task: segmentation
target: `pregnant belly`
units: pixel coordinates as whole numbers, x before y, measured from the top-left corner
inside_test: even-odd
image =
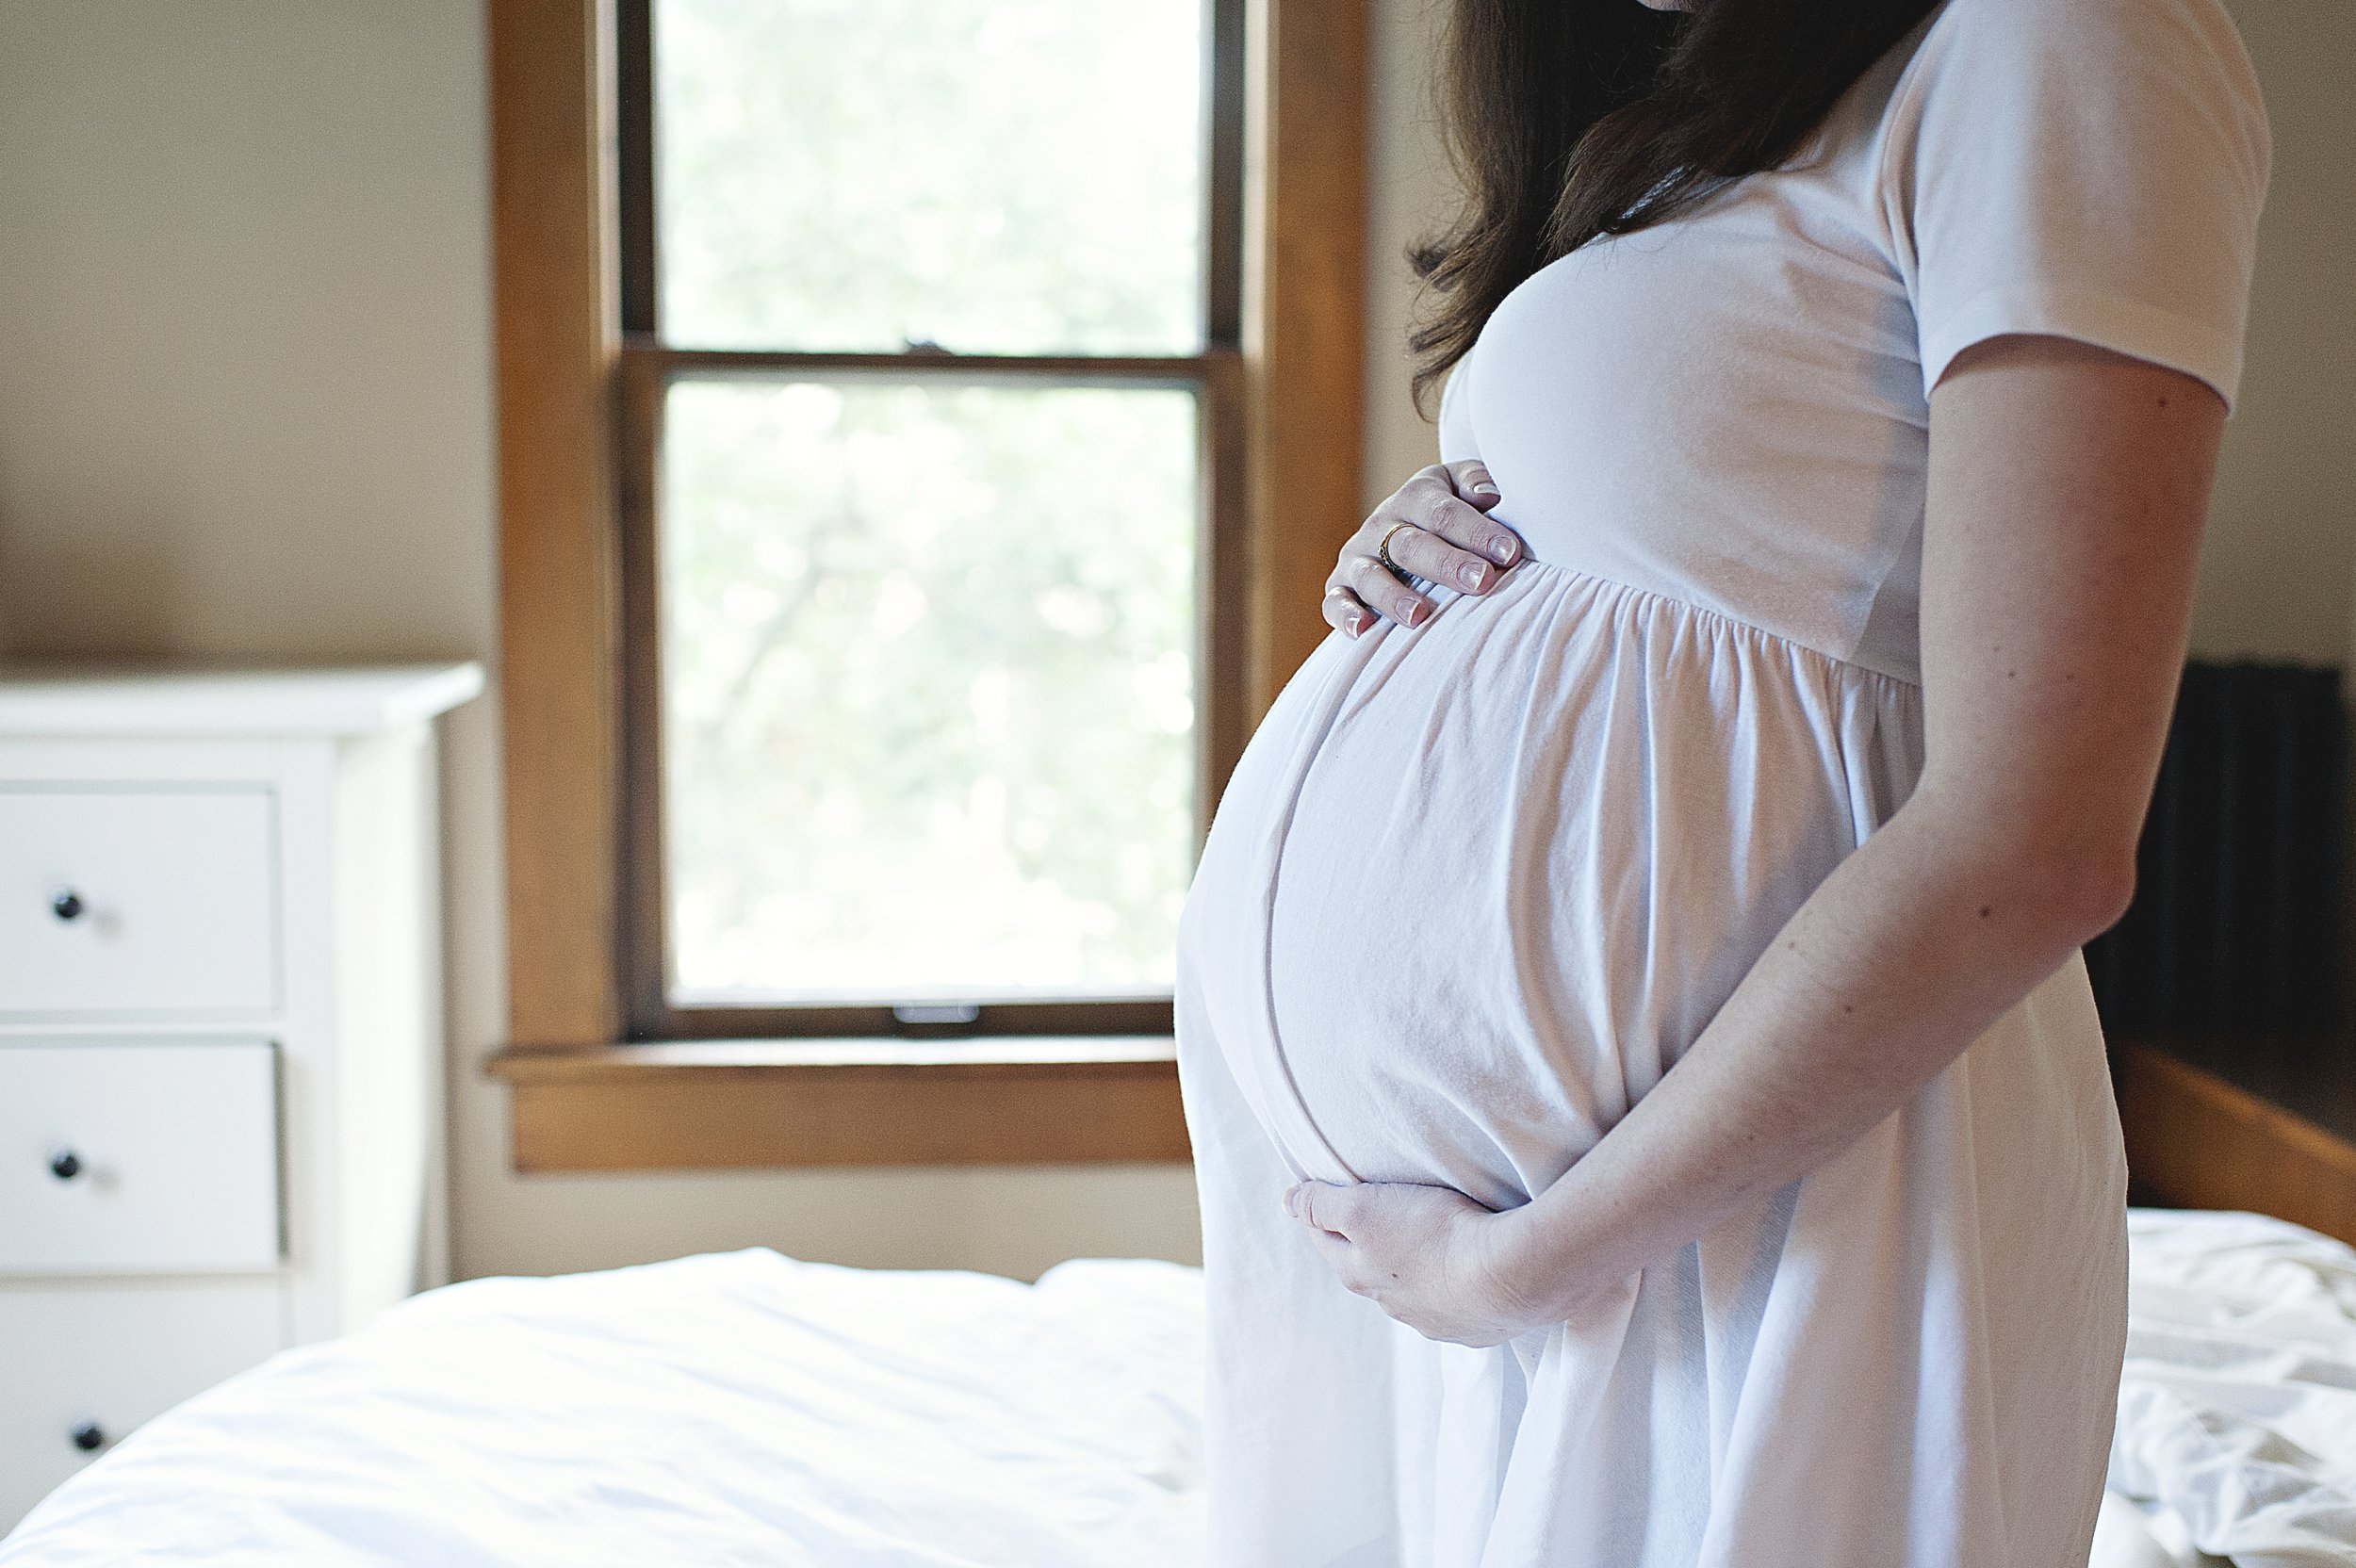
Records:
[[[1421,629],[1322,646],[1269,714],[1224,797],[1188,907],[1182,958],[1204,994],[1223,1051],[1296,1166],[1325,1178],[1441,1183],[1499,1207],[1545,1187],[1627,1111],[1700,1032],[1786,919],[1910,783],[1919,718],[1912,689],[1678,603],[1552,567],[1525,566],[1487,599],[1455,599]]]

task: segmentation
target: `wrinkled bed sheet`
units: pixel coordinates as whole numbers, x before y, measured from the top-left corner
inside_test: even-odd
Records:
[[[1085,1261],[1060,1266],[1033,1287],[981,1274],[853,1271],[749,1250],[582,1276],[477,1281],[417,1298],[348,1340],[293,1350],[153,1422],[41,1504],[0,1547],[0,1568],[1204,1568],[1198,1393],[1202,1360],[1200,1276],[1168,1263]],[[2247,1215],[2137,1211],[2131,1218],[2131,1324],[2120,1414],[2094,1568],[2342,1568],[2356,1564],[2356,1251],[2296,1227]]]
[[[2356,1563],[2356,1250],[2295,1226],[2250,1214],[2154,1211],[2132,1212],[2129,1337],[2097,1561],[2103,1568],[2169,1568],[2225,1560],[2242,1568],[2342,1568]]]
[[[1050,1271],[1036,1287],[979,1274],[878,1272],[818,1266],[753,1250],[576,1277],[480,1280],[416,1298],[347,1340],[291,1350],[149,1424],[39,1506],[0,1548],[7,1567],[537,1568],[909,1565],[947,1568],[1199,1568],[1203,1552],[1198,1405],[1202,1296],[1195,1271],[1153,1262],[1079,1261]]]

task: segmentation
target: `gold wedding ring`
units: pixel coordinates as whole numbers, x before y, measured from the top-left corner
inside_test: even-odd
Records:
[[[1375,556],[1384,567],[1395,574],[1403,577],[1409,574],[1406,569],[1390,555],[1390,542],[1399,531],[1412,529],[1415,526],[1407,522],[1394,523],[1382,536]]]

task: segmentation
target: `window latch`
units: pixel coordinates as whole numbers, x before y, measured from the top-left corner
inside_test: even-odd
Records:
[[[968,1003],[930,1003],[926,1004],[897,1004],[891,1008],[895,1023],[905,1028],[933,1031],[944,1031],[969,1027],[978,1021],[981,1009],[978,1004]]]

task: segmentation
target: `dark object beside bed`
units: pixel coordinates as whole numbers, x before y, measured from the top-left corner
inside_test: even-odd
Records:
[[[2194,662],[2186,667],[2138,854],[2136,894],[2125,917],[2086,950],[2097,1004],[2112,1037],[2300,1037],[2338,1032],[2345,1013],[2347,742],[2339,670],[2282,664]]]

